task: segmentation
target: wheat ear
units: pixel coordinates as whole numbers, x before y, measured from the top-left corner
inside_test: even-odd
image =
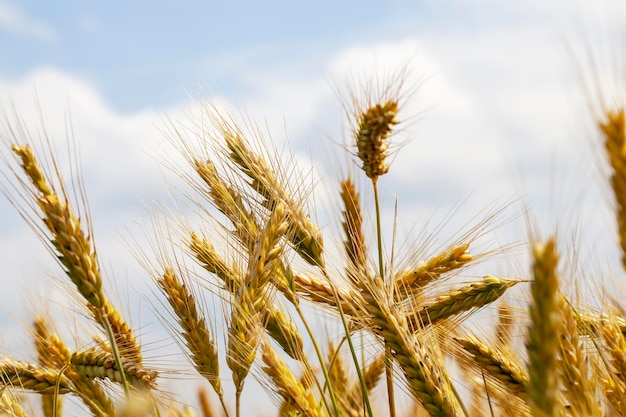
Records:
[[[496,335],[496,341],[498,348],[504,352],[508,352],[511,350],[512,328],[514,324],[512,310],[509,304],[504,300],[502,300],[499,305],[498,310],[498,322],[496,326],[495,337]]]
[[[51,244],[57,252],[59,261],[63,266],[65,271],[80,293],[85,299],[91,312],[96,320],[106,331],[109,325],[112,329],[114,341],[121,355],[139,362],[141,358],[140,350],[131,329],[108,300],[103,289],[101,275],[95,250],[92,250],[91,238],[84,233],[81,224],[80,219],[76,217],[66,199],[57,194],[48,184],[43,171],[30,147],[13,145],[12,149],[15,154],[20,157],[23,170],[30,179],[36,190],[37,203],[43,214],[43,221],[52,235]]]
[[[528,334],[527,348],[529,360],[528,367],[529,381],[527,389],[531,410],[537,415],[549,417],[556,417],[560,415],[561,409],[559,398],[558,348],[560,335],[562,334],[561,295],[559,291],[559,282],[556,271],[558,258],[554,240],[550,239],[545,244],[533,246],[533,255],[534,259],[533,270],[534,280],[531,287],[532,300],[529,310],[529,315],[531,321]]]
[[[40,367],[27,363],[14,361],[9,359],[4,359],[0,364],[0,382],[3,387],[10,387],[16,389],[23,389],[43,394],[55,394],[58,387],[58,394],[64,394],[70,392],[70,383],[67,377],[58,370],[54,369]]]
[[[263,298],[259,303],[264,306],[259,322],[264,325],[269,335],[294,359],[299,359],[303,357],[303,342],[297,328],[293,325],[276,305],[261,294]],[[238,293],[243,281],[243,273],[236,268],[228,264],[217,252],[214,247],[208,240],[200,238],[196,233],[192,233],[189,247],[196,258],[207,271],[214,274],[224,282],[225,289],[234,295]],[[280,264],[274,270],[279,276],[281,272]],[[280,281],[280,276],[274,278]],[[277,283],[279,288],[283,286]]]
[[[235,234],[245,248],[252,249],[257,238],[260,232],[260,228],[253,213],[246,206],[242,197],[237,191],[226,183],[219,174],[214,164],[208,161],[193,160],[194,166],[197,173],[209,189],[209,196],[214,206],[220,210],[233,224],[235,228]]]
[[[562,302],[560,307],[563,321],[563,331],[560,340],[560,355],[559,366],[562,375],[563,391],[564,396],[569,402],[570,406],[579,415],[599,417],[602,415],[602,409],[596,397],[594,380],[590,378],[587,362],[586,354],[579,338],[578,328],[572,306],[566,302]]]
[[[73,352],[70,358],[70,362],[74,371],[78,374],[85,378],[95,378],[102,379],[106,378],[114,382],[122,382],[122,373],[130,384],[140,389],[148,389],[153,386],[158,375],[156,371],[144,369],[136,362],[126,359],[122,359],[122,370],[118,368],[116,361],[111,352],[102,350],[97,348],[87,348],[89,349],[80,350]]]
[[[329,282],[313,275],[301,273],[293,274],[294,283],[297,293],[305,299],[317,304],[325,305],[330,307],[336,312],[337,304],[334,295],[335,293],[343,311],[347,316],[357,317],[360,312],[358,305],[362,305],[364,301],[359,292],[355,291],[351,288],[333,288]]]
[[[618,110],[614,111],[606,111],[605,120],[598,123],[601,132],[604,137],[605,143],[604,143],[612,173],[610,181],[613,190],[617,205],[617,209],[616,207],[620,244],[622,251],[622,265],[626,269],[626,142],[625,119],[625,112],[622,107]]]
[[[469,251],[470,241],[460,245],[455,245],[445,249],[441,252],[427,261],[419,264],[415,267],[404,270],[394,276],[394,281],[399,299],[403,299],[415,291],[438,279],[443,275],[449,272],[463,267],[473,260],[473,258]]]
[[[528,375],[523,368],[516,364],[502,353],[492,349],[490,347],[474,337],[468,337],[466,338],[454,338],[455,341],[466,351],[471,355],[476,365],[485,370],[487,374],[504,386],[507,392],[520,395],[525,393],[525,387],[529,379]]]
[[[367,394],[370,395],[372,391],[379,383],[385,371],[386,361],[385,355],[383,354],[375,357],[363,370],[363,380]],[[346,394],[343,398],[340,398],[340,403],[344,404],[344,409],[348,412],[350,416],[362,416],[364,412],[363,395],[362,388],[360,382],[356,381],[348,387]]]
[[[481,308],[491,303],[496,300],[504,294],[506,290],[520,282],[514,280],[504,279],[493,276],[486,276],[482,281],[474,282],[461,288],[442,295],[438,296],[432,301],[417,307],[416,311],[410,312],[408,319],[410,325],[416,328],[431,324],[435,324],[440,321],[462,313]]]
[[[435,347],[428,348],[426,344],[422,344],[417,334],[410,330],[405,317],[390,301],[386,301],[384,286],[381,280],[372,280],[369,284],[362,287],[364,295],[364,302],[363,307],[371,317],[374,328],[372,330],[383,338],[405,375],[409,390],[413,397],[420,401],[424,408],[433,416],[460,416],[460,406],[453,392],[449,378],[441,361],[440,356]]]
[[[267,342],[261,343],[261,349],[263,364],[262,368],[265,373],[271,380],[278,394],[294,409],[298,411],[303,415],[314,417],[317,416],[325,416],[324,409],[320,403],[309,390],[305,388],[301,381],[298,380],[284,362]]]
[[[207,326],[205,317],[197,310],[195,297],[188,287],[177,276],[174,271],[168,268],[157,282],[165,294],[182,330],[182,336],[190,353],[191,358],[197,371],[209,382],[219,397],[223,402],[223,392],[219,375],[219,364],[217,347]]]
[[[367,266],[367,251],[362,226],[363,218],[358,194],[353,181],[349,178],[341,182],[340,187],[340,196],[344,206],[342,227],[345,235],[344,248],[346,252],[348,263],[346,271],[349,278],[354,282],[367,277],[369,272]]]
[[[4,417],[30,417],[26,411],[22,402],[15,394],[12,389],[7,388],[3,388],[0,394],[0,414]]]
[[[254,361],[258,340],[258,328],[260,327],[266,292],[266,287],[270,280],[272,271],[283,247],[280,242],[289,228],[285,220],[284,206],[278,205],[273,210],[251,253],[245,278],[235,296],[228,334],[228,344],[227,363],[232,372],[237,395],[237,408],[239,405],[239,401],[244,382]]]
[[[95,417],[115,417],[115,411],[114,406],[111,400],[98,383],[90,379],[85,379],[69,367],[71,356],[71,352],[60,337],[52,330],[46,318],[40,316],[34,320],[34,330],[35,342],[40,364],[58,369],[65,369],[63,372],[71,383],[71,387],[72,393],[79,397]],[[50,397],[43,396],[42,400],[44,406]],[[57,398],[58,405],[61,398]],[[56,416],[61,415],[58,410]]]
[[[224,129],[223,134],[230,152],[229,158],[252,180],[251,188],[266,199],[266,206],[271,207],[282,203],[286,209],[287,220],[292,231],[290,238],[296,252],[305,260],[313,265],[324,266],[323,251],[323,240],[318,228],[312,222],[310,218],[306,215],[301,207],[289,194],[274,172],[263,159],[253,152],[238,133]]]
[[[60,369],[69,362],[70,352],[63,342],[54,334],[50,331],[48,321],[43,317],[39,316],[35,318],[33,325],[35,346],[39,365],[45,368],[55,368]],[[63,402],[61,397],[52,395],[44,394],[42,397],[42,409],[45,417],[60,416],[62,411],[62,406]]]
[[[398,123],[396,117],[398,110],[398,100],[390,100],[382,104],[378,103],[364,110],[361,114],[357,116],[357,126],[353,133],[356,139],[357,155],[362,162],[362,169],[368,177],[374,180],[388,172],[389,166],[386,162],[389,147],[388,140],[392,132],[393,126]]]

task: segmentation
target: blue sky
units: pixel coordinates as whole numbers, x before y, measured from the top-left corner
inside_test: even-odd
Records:
[[[442,229],[439,246],[458,237],[459,230],[486,207],[513,200],[506,215],[517,219],[488,237],[476,250],[526,241],[528,227],[520,213],[528,207],[536,217],[544,236],[557,231],[567,241],[572,223],[581,220],[586,239],[580,256],[586,261],[618,271],[610,195],[602,182],[602,161],[588,114],[589,97],[584,94],[578,70],[588,71],[585,49],[608,55],[622,45],[626,8],[620,1],[588,2],[526,0],[512,3],[493,0],[469,1],[262,2],[246,1],[220,2],[101,2],[0,0],[0,104],[6,109],[13,103],[28,125],[37,130],[36,96],[45,115],[47,132],[63,154],[67,133],[66,117],[71,116],[102,264],[132,318],[164,340],[162,328],[149,312],[152,283],[129,249],[129,236],[140,236],[149,220],[152,204],[170,201],[173,186],[185,186],[159,162],[176,157],[162,132],[166,118],[185,122],[197,111],[197,98],[210,96],[244,111],[271,131],[273,141],[281,145],[288,141],[305,170],[311,170],[317,184],[318,213],[326,231],[333,231],[325,208],[338,206],[330,189],[343,169],[333,166],[338,147],[347,132],[335,89],[363,74],[409,65],[409,83],[422,85],[404,109],[406,143],[394,157],[391,172],[380,181],[386,218],[390,222],[396,195],[400,206],[400,235],[411,241],[425,235],[429,221],[432,230],[455,208],[461,207]],[[25,303],[25,290],[50,300],[50,310],[62,310],[64,288],[48,278],[61,274],[39,241],[6,200],[0,198],[0,250],[6,282],[0,295],[0,331],[9,350],[20,352],[29,339],[20,321],[28,322],[38,302]],[[475,270],[472,274],[524,275],[528,270],[522,254],[518,261],[490,264],[491,271]],[[624,88],[623,74],[615,74],[611,65],[600,59],[597,66],[604,88]],[[413,255],[421,260],[429,251]]]

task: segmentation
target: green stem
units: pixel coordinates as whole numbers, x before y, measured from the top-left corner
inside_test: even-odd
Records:
[[[377,178],[373,178],[372,181],[375,203],[377,235],[377,246],[379,266],[379,274],[382,281],[385,282],[384,271],[382,233],[381,214],[378,189],[377,184]],[[395,406],[395,399],[393,377],[393,365],[391,351],[385,340],[385,370],[387,390],[388,397],[389,413],[390,417],[396,417]],[[394,288],[391,284],[388,288]]]
[[[335,303],[337,306],[346,337],[357,374],[361,388],[363,397],[367,411],[369,417],[373,417],[373,413],[369,398],[368,392],[356,352],[356,351],[351,338],[350,333],[343,309],[340,302],[335,285],[332,282],[325,269],[326,268],[321,268],[323,274],[332,289]]]
[[[104,311],[101,311],[102,319],[111,347],[112,353],[114,357],[117,368],[119,369],[121,382],[127,401],[130,400],[130,392],[128,384],[120,355],[113,330],[107,316]]]
[[[325,360],[318,345],[311,328],[310,327],[300,308],[299,303],[297,301],[293,303],[298,314],[302,321],[315,349],[326,383],[327,381],[328,390],[331,400],[334,411],[334,415],[338,417],[340,416],[337,402],[333,387],[330,383],[330,379],[327,368],[325,364]],[[321,393],[323,399],[323,389],[320,385],[316,378],[315,380]],[[324,400],[324,402],[324,403],[330,415],[330,410],[328,406]]]

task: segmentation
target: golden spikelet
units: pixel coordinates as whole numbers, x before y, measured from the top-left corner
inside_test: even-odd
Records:
[[[280,204],[285,206],[287,221],[292,232],[289,236],[295,250],[304,260],[313,265],[324,266],[323,249],[323,241],[319,228],[314,225],[311,220],[304,212],[300,204],[291,197],[272,169],[266,163],[263,159],[253,152],[241,136],[236,132],[224,130],[223,134],[230,152],[230,158],[252,181],[251,188],[266,199],[265,205],[270,208]]]
[[[33,325],[35,345],[39,365],[43,367],[55,368],[61,368],[69,363],[70,351],[60,339],[50,330],[48,322],[44,317],[39,316],[35,318]],[[44,394],[42,397],[42,406],[44,417],[61,416],[63,400],[59,397],[56,398],[56,411],[55,408],[55,395]]]
[[[509,304],[504,300],[502,300],[499,305],[498,310],[498,321],[495,334],[498,348],[505,352],[509,351],[511,350],[512,328],[514,323],[513,321],[512,310]]]
[[[381,336],[405,374],[409,391],[414,398],[420,401],[423,407],[433,416],[455,416],[460,415],[460,406],[453,392],[450,380],[436,346],[429,346],[423,342],[424,338],[410,330],[404,315],[391,304],[385,301],[383,286],[382,282],[378,279],[363,287],[365,301],[363,307],[370,316],[374,327],[373,331]]]
[[[235,228],[235,234],[245,248],[252,249],[260,231],[254,215],[245,205],[243,197],[232,187],[222,179],[213,163],[209,161],[194,160],[195,170],[209,189],[209,194],[215,207],[219,209],[233,224]]]
[[[260,323],[264,325],[269,335],[293,358],[298,359],[302,357],[303,342],[299,333],[283,312],[263,294],[259,294],[260,298],[257,303],[264,306],[261,312]],[[189,247],[196,258],[207,271],[214,274],[224,282],[225,289],[235,296],[239,293],[243,280],[243,274],[235,267],[228,264],[217,252],[212,244],[207,239],[202,239],[196,234],[192,232]],[[275,279],[281,279],[282,273],[280,264],[273,269]],[[278,288],[289,291],[279,284],[283,282],[277,282]]]
[[[562,302],[560,306],[561,308],[563,323],[563,331],[559,342],[560,354],[559,367],[562,375],[563,393],[564,397],[569,401],[569,405],[576,415],[582,416],[599,417],[602,415],[602,408],[596,396],[595,387],[595,380],[590,374],[588,367],[586,353],[580,340],[574,312],[570,303]]]
[[[326,306],[337,308],[337,305],[335,301],[333,288],[327,281],[309,274],[300,273],[293,276],[297,293],[305,299],[317,304],[328,305]],[[355,317],[359,315],[359,309],[357,306],[362,305],[364,301],[359,293],[350,289],[339,288],[335,288],[342,309],[345,314]]]
[[[5,417],[29,417],[29,415],[25,409],[23,404],[21,400],[16,396],[12,389],[8,388],[3,388],[0,394],[0,416]]]
[[[62,340],[51,328],[46,318],[39,316],[34,320],[34,335],[36,348],[41,365],[58,369],[63,369],[63,373],[71,383],[71,387],[72,393],[79,397],[95,417],[115,417],[115,412],[114,405],[108,396],[98,384],[90,379],[86,379],[74,371],[73,367],[66,367],[70,364],[71,356],[71,352]],[[44,414],[53,412],[51,406],[53,399],[53,395],[43,395],[42,400],[44,407],[48,407],[50,411],[44,411]],[[61,404],[62,398],[58,397],[57,404]],[[58,410],[56,415],[60,415],[60,410]]]

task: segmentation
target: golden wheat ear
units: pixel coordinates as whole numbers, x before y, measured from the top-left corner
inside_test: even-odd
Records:
[[[201,312],[197,309],[195,297],[187,285],[179,279],[172,269],[167,269],[157,283],[162,289],[182,331],[182,337],[185,341],[191,359],[196,369],[211,385],[218,396],[223,402],[223,392],[219,372],[218,349]]]
[[[36,349],[40,365],[46,367],[58,369],[67,377],[71,384],[71,393],[81,399],[93,415],[99,417],[107,417],[115,415],[114,405],[108,395],[98,383],[89,378],[85,378],[78,374],[71,365],[71,351],[56,332],[47,318],[39,316],[34,319],[34,336]],[[54,395],[43,394],[42,401],[45,415],[53,415]],[[60,415],[61,396],[56,398],[57,407],[56,416]]]
[[[84,231],[83,224],[70,205],[65,189],[57,172],[57,176],[62,190],[59,194],[50,183],[30,146],[21,146],[13,145],[12,149],[19,159],[24,173],[32,185],[32,189],[22,183],[26,190],[26,195],[30,195],[41,212],[41,217],[50,234],[49,236],[41,236],[42,240],[49,242],[51,248],[66,273],[80,294],[85,300],[90,313],[108,335],[110,329],[112,342],[123,357],[141,362],[141,353],[133,331],[107,297],[102,284],[102,279],[97,257],[91,237]],[[91,230],[88,223],[86,228]]]
[[[622,254],[622,265],[626,270],[626,141],[625,118],[625,112],[624,108],[620,108],[614,111],[607,110],[604,116],[604,120],[598,122],[599,129],[604,138],[604,144],[610,167],[612,171],[610,181],[613,192],[616,202],[616,211],[618,226],[618,233]]]
[[[599,417],[602,415],[602,408],[595,389],[597,381],[596,376],[592,375],[588,363],[588,355],[580,339],[576,317],[576,313],[569,302],[561,302],[561,310],[563,325],[563,333],[559,345],[560,350],[559,367],[562,376],[563,392],[564,397],[568,402],[575,415]]]
[[[533,248],[533,274],[534,280],[531,286],[532,298],[529,313],[531,323],[528,332],[527,348],[529,361],[528,366],[529,382],[526,389],[529,399],[531,410],[538,415],[555,417],[561,415],[562,409],[559,390],[558,349],[563,326],[561,311],[562,296],[560,292],[557,271],[558,256],[555,240],[549,240],[544,244],[536,244]]]
[[[27,412],[26,408],[21,400],[11,388],[4,387],[0,393],[0,415],[8,417],[28,417],[30,416]]]
[[[298,380],[286,364],[272,347],[267,342],[261,343],[261,355],[263,363],[262,370],[271,381],[276,392],[280,396],[289,404],[289,408],[299,414],[313,417],[320,416],[327,416],[320,402],[302,382]]]
[[[229,152],[229,158],[251,181],[251,188],[265,199],[264,205],[271,208],[281,203],[285,208],[287,221],[291,231],[289,238],[296,252],[307,262],[316,266],[324,266],[323,247],[323,239],[319,229],[306,214],[301,204],[291,196],[283,182],[265,160],[254,152],[240,134],[229,129],[227,125],[223,125],[223,133]]]

